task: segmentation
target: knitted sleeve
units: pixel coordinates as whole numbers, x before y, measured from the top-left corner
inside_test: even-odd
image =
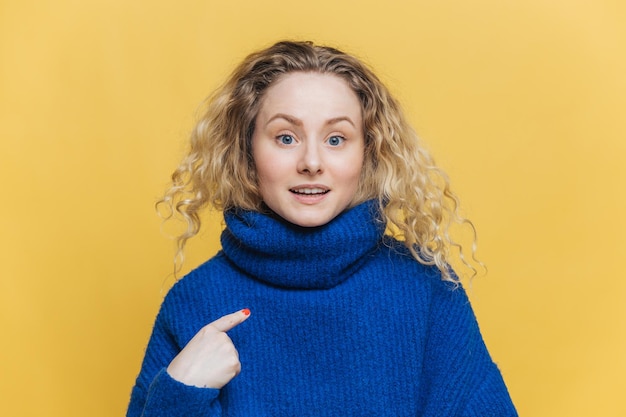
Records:
[[[453,289],[448,283],[438,280],[433,285],[432,298],[430,308],[428,338],[425,351],[423,380],[425,388],[423,392],[424,416],[505,417],[518,416],[499,370],[492,360],[483,341],[479,328],[465,291],[461,288]]]
[[[171,417],[218,416],[222,414],[218,398],[219,390],[206,388],[199,388],[186,385],[170,377],[166,370],[170,362],[181,350],[169,329],[166,301],[163,305],[154,325],[152,334],[145,355],[140,373],[133,388],[127,412],[127,417]]]

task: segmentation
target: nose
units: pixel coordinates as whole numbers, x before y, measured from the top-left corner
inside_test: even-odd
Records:
[[[322,158],[318,145],[315,141],[306,141],[302,147],[302,152],[299,159],[298,164],[298,172],[303,174],[314,175],[321,173],[323,168]]]

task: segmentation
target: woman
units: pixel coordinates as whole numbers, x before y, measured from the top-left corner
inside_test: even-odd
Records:
[[[450,266],[450,248],[458,245],[449,238],[448,229],[453,222],[471,223],[457,215],[457,199],[449,190],[448,181],[416,139],[397,103],[374,74],[357,59],[340,51],[306,42],[281,42],[247,57],[208,103],[208,110],[192,134],[190,150],[173,176],[173,185],[161,202],[187,219],[188,231],[179,237],[179,251],[200,229],[199,211],[208,206],[224,211],[226,227],[221,237],[222,251],[182,279],[168,293],[157,319],[131,399],[127,416],[516,416],[501,374],[487,352],[467,298]]]

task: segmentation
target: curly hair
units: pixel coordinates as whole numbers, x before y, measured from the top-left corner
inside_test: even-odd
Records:
[[[387,232],[402,241],[416,260],[425,265],[435,265],[441,271],[443,279],[457,283],[459,279],[450,266],[452,252],[458,252],[461,262],[476,274],[476,268],[469,263],[463,253],[468,251],[450,237],[450,226],[455,223],[469,225],[472,232],[471,255],[474,260],[476,236],[473,224],[459,214],[457,196],[450,190],[448,178],[421,144],[417,135],[408,123],[398,102],[373,72],[357,58],[332,47],[315,45],[311,42],[282,41],[246,57],[222,86],[207,99],[205,112],[191,133],[189,150],[172,176],[172,185],[156,204],[168,207],[168,218],[177,213],[186,221],[187,229],[177,237],[177,259],[184,260],[183,251],[188,240],[199,233],[201,225],[200,213],[206,208],[225,210],[236,208],[261,211],[262,204],[252,152],[252,135],[264,92],[284,74],[295,72],[311,72],[334,75],[344,79],[357,95],[362,109],[365,138],[364,162],[358,191],[351,205],[377,198],[380,207],[381,219],[387,226]]]

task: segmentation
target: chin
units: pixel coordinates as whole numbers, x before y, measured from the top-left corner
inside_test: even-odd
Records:
[[[312,228],[322,226],[330,222],[335,216],[324,214],[325,215],[305,216],[297,216],[282,217],[286,220],[295,225],[306,228]]]
[[[295,219],[293,220],[288,220],[288,221],[297,226],[305,228],[312,228],[322,226],[328,223],[331,220],[323,220],[309,219],[303,220],[299,219]]]

